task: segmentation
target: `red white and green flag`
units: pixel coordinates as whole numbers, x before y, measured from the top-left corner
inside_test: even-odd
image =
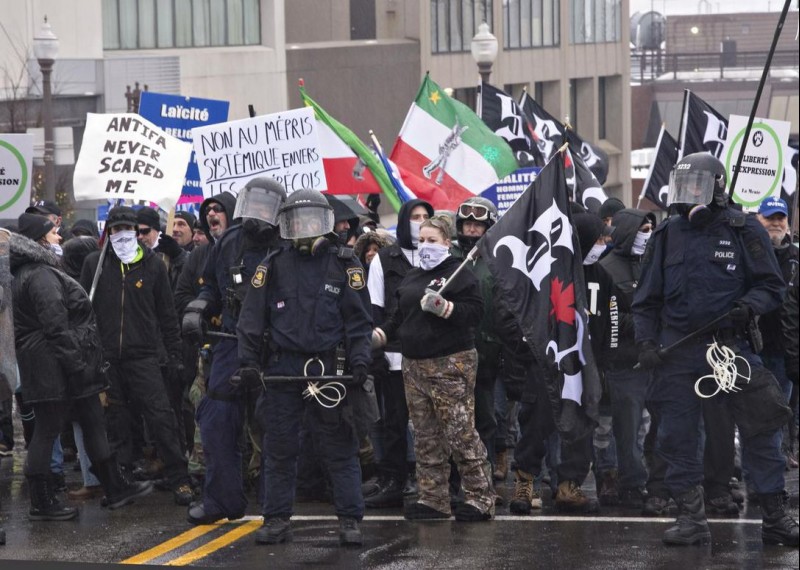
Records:
[[[460,203],[471,196],[478,195],[518,168],[517,162],[509,145],[486,126],[483,122],[470,108],[449,96],[426,75],[415,100],[410,109],[392,152],[390,160],[415,175],[433,182],[447,194],[447,209],[455,211]]]
[[[400,200],[379,158],[347,127],[329,115],[312,99],[307,95],[302,84],[299,89],[304,104],[314,109],[319,134],[320,148],[329,194],[370,194],[383,193],[396,211],[400,208]]]

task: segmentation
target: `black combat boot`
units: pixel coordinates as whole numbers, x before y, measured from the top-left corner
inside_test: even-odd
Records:
[[[352,517],[339,516],[339,543],[343,546],[361,546],[363,541],[357,518]]]
[[[148,495],[153,489],[153,481],[133,481],[128,479],[114,458],[110,457],[104,461],[93,464],[90,470],[100,481],[106,494],[106,500],[103,505],[113,510],[132,503],[137,498]]]
[[[74,518],[79,514],[76,509],[62,505],[58,500],[55,493],[52,480],[49,474],[41,475],[27,476],[31,501],[31,507],[29,511],[29,520],[34,521],[46,521],[69,520]]]
[[[798,522],[785,512],[786,495],[782,492],[780,493],[759,495],[762,512],[762,541],[766,544],[781,544],[794,547],[798,547]]]
[[[662,539],[666,545],[689,545],[706,543],[710,541],[711,536],[705,513],[703,493],[702,487],[695,486],[674,497],[678,508],[678,516],[674,525],[665,532]]]
[[[256,544],[277,544],[292,541],[292,534],[289,517],[273,517],[264,520],[262,527],[256,533],[255,538]]]
[[[385,484],[375,493],[365,498],[365,506],[369,508],[394,508],[403,506],[403,493],[405,482],[392,477],[385,480]]]

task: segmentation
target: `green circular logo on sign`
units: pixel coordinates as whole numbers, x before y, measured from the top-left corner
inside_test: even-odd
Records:
[[[21,153],[12,145],[6,141],[0,140],[0,148],[5,148],[16,158],[20,165],[21,173],[21,177],[19,187],[10,199],[4,203],[0,203],[0,212],[1,212],[11,207],[15,203],[16,203],[22,194],[27,183],[28,171],[26,163]]]
[[[773,195],[775,188],[781,183],[783,172],[783,146],[774,130],[767,124],[759,122],[752,125],[751,134],[753,134],[753,129],[759,129],[769,134],[775,144],[778,154],[778,165],[775,178],[767,192],[755,201],[744,201],[740,195],[736,194],[737,202],[744,206],[749,207],[758,206],[764,198]],[[738,144],[744,136],[746,129],[742,129],[734,138],[727,154],[725,166],[727,172],[731,171],[731,162],[734,152]],[[742,143],[746,148],[746,143]]]

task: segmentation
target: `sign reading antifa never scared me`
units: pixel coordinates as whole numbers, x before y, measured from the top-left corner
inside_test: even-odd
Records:
[[[228,190],[235,194],[251,179],[262,176],[274,178],[283,185],[288,193],[303,188],[323,191],[327,189],[316,123],[312,108],[306,107],[283,112],[192,129],[195,152],[205,195],[212,196]]]
[[[191,145],[167,134],[149,121],[136,114],[91,114],[87,114],[87,122],[80,153],[75,169],[73,181],[76,200],[89,199],[123,199],[137,201],[142,200],[154,202],[167,211],[174,207],[180,195],[191,150]]]

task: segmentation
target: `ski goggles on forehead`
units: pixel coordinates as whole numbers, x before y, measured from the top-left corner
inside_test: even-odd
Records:
[[[479,205],[472,205],[464,204],[459,207],[458,213],[460,218],[472,218],[477,221],[486,221],[489,217],[489,210],[487,207]]]

